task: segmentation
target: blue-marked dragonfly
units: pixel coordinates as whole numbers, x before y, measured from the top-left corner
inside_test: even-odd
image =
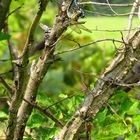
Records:
[[[86,32],[92,33],[92,31],[91,30],[87,28],[83,25],[82,24],[86,23],[84,22],[78,22],[78,19],[79,17],[84,18],[85,16],[85,12],[84,11],[80,6],[78,0],[72,0],[67,12],[68,17],[71,19],[70,28],[74,31],[79,34],[81,33],[81,30],[88,31]]]

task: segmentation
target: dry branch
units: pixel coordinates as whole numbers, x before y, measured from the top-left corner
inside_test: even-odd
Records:
[[[48,108],[45,108],[40,106],[35,103],[32,103],[24,99],[23,100],[32,106],[34,106],[32,107],[38,110],[44,114],[56,123],[56,126],[62,128],[64,126],[62,122],[57,119],[50,111]]]
[[[70,24],[70,20],[67,15],[67,9],[68,9],[71,2],[70,0],[64,0],[61,5],[59,13],[56,17],[55,22],[51,30],[51,31],[45,41],[45,47],[37,63],[32,64],[31,72],[26,88],[25,92],[24,99],[30,102],[35,102],[38,89],[39,86],[48,70],[48,69],[52,63],[48,63],[49,61],[53,62],[53,55],[56,43],[63,33],[67,28]],[[22,101],[22,103],[18,111],[17,119],[17,123],[16,128],[14,135],[14,140],[19,139],[17,140],[21,140],[23,137],[26,125],[26,123],[32,111],[33,107],[33,106],[24,101]],[[24,53],[25,55],[27,51],[28,52],[29,48],[28,50],[29,47],[26,47]]]
[[[89,95],[86,97],[84,102],[82,105],[76,112],[73,116],[63,128],[59,134],[55,139],[56,140],[73,140],[78,139],[79,133],[79,132],[83,127],[86,122],[86,120],[89,120],[97,114],[104,103],[108,101],[109,98],[113,95],[114,91],[120,87],[120,86],[115,85],[115,82],[120,83],[123,81],[126,83],[132,83],[140,78],[140,73],[139,64],[136,64],[137,68],[129,69],[131,68],[135,65],[136,61],[136,60],[140,59],[139,55],[140,49],[140,29],[137,29],[135,33],[133,35],[127,42],[127,43],[122,46],[123,50],[123,52],[119,53],[114,59],[110,65],[106,70],[101,76],[101,79],[98,80],[95,85],[94,89],[90,91]],[[131,80],[132,76],[136,78],[132,80],[131,82]]]
[[[43,13],[48,2],[48,0],[43,0],[39,3],[42,4],[42,3],[44,4],[40,6],[37,14],[34,19],[30,29],[29,32],[29,36],[27,38],[27,42],[24,49],[22,57],[19,58],[15,60],[13,60],[14,66],[14,78],[15,86],[14,84],[15,90],[15,91],[12,97],[12,98],[9,109],[9,117],[8,121],[7,136],[7,140],[12,140],[14,137],[14,135],[17,123],[17,116],[18,110],[22,101],[23,95],[24,97],[25,89],[27,84],[28,78],[28,74],[27,69],[28,61],[30,46],[32,45],[33,41],[33,37],[35,30],[36,27]],[[12,44],[9,44],[10,50],[12,54],[12,50],[13,51],[10,45]],[[18,137],[14,138],[17,139],[18,139]]]
[[[95,44],[102,42],[104,42],[108,41],[122,43],[123,45],[124,42],[119,40],[108,38],[104,39],[102,39],[91,42],[81,45],[79,43],[76,45],[71,48],[73,49],[66,50],[59,52],[56,53],[56,55],[70,52],[78,50],[89,46]]]
[[[82,2],[79,4],[84,5],[91,5],[92,4],[98,6],[109,6],[110,5],[112,7],[129,7],[133,5],[134,4],[111,4],[105,3],[93,2],[90,1],[86,2]]]

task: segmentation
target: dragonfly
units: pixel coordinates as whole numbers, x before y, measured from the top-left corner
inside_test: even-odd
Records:
[[[80,12],[79,17],[84,18],[85,16],[85,12],[84,11],[79,4],[79,1],[77,0],[72,0],[69,7],[67,11],[68,17],[72,18],[70,17],[72,16],[73,18],[73,14],[77,13],[78,10]]]
[[[67,10],[67,16],[69,17],[70,21],[70,26],[71,30],[79,34],[81,34],[83,29],[85,31],[91,33],[93,32],[91,30],[87,28],[83,25],[85,22],[78,22],[79,17],[80,18],[84,18],[85,17],[85,13],[83,9],[79,3],[81,2],[78,0],[71,0],[71,2],[69,8]],[[50,32],[50,29],[47,27],[40,25],[43,30],[47,33]],[[62,0],[52,0],[53,3],[54,1],[60,5],[61,1]]]
[[[86,32],[92,33],[92,31],[91,30],[87,28],[83,25],[85,22],[78,22],[79,17],[80,18],[84,18],[85,16],[85,12],[84,11],[80,6],[78,0],[72,0],[67,12],[68,16],[71,20],[70,28],[74,31],[79,34],[81,34],[82,31],[80,30],[88,31]]]

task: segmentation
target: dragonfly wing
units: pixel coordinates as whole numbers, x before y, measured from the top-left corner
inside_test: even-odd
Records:
[[[77,25],[73,25],[69,27],[75,32],[79,34],[81,34],[81,30],[80,29]]]
[[[80,25],[77,25],[79,28],[90,33],[92,33],[92,31],[84,26],[85,25],[78,24]]]

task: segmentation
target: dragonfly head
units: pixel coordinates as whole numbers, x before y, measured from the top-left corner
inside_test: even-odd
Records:
[[[81,8],[79,3],[78,0],[72,0],[70,5],[67,11],[68,18],[69,17],[73,19],[76,19],[80,17],[80,18],[84,18],[85,17],[85,13],[83,9]]]
[[[85,17],[85,11],[84,13],[83,9],[80,9],[81,12],[80,17],[83,18]]]

